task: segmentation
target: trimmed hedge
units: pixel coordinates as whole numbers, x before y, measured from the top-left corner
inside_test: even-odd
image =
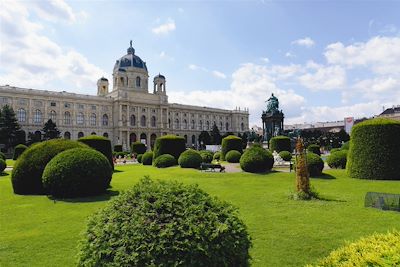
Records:
[[[104,193],[107,189],[110,183],[112,175],[112,168],[107,158],[100,152],[90,148],[73,148],[60,153],[53,158],[45,167],[42,178],[43,186],[47,193],[55,197],[80,197],[96,195]]]
[[[66,150],[74,148],[88,148],[88,146],[82,143],[65,139],[53,139],[32,145],[21,155],[14,165],[11,177],[14,193],[19,194],[43,194],[44,192],[42,181],[42,174],[48,162],[59,153]]]
[[[273,152],[274,151],[276,151],[278,153],[282,151],[292,151],[291,146],[291,142],[289,137],[285,136],[275,136],[270,139],[269,146],[269,150]]]
[[[394,231],[386,234],[374,234],[368,237],[364,237],[353,243],[350,243],[338,249],[333,251],[325,258],[319,261],[315,266],[323,267],[340,266],[400,266],[400,231]]]
[[[310,176],[318,176],[322,174],[322,171],[324,167],[324,163],[320,156],[314,153],[310,152],[308,152],[307,155],[307,166]]]
[[[140,154],[144,154],[147,150],[147,149],[146,145],[140,142],[135,142],[131,144],[131,153],[133,153],[137,155]]]
[[[368,120],[355,125],[352,129],[346,169],[348,176],[353,178],[366,179],[389,180],[400,180],[400,121],[381,118]]]
[[[226,202],[210,196],[196,185],[184,185],[180,183],[171,181],[153,181],[148,178],[144,178],[131,189],[118,196],[108,203],[106,207],[90,217],[83,239],[79,243],[78,266],[214,266],[249,266],[251,240],[246,226],[238,216],[237,209]]]
[[[345,150],[349,150],[350,146],[350,141],[346,141],[341,147],[341,149]]]
[[[158,168],[164,168],[173,166],[177,165],[177,162],[174,156],[168,154],[164,154],[158,157],[154,160],[153,165]]]
[[[0,159],[0,174],[3,173],[4,169],[5,170],[7,166],[6,161],[1,158]]]
[[[341,151],[341,148],[334,148],[330,150],[330,154],[332,154],[336,152]]]
[[[98,151],[104,155],[108,160],[112,168],[114,169],[114,167],[112,149],[111,141],[109,139],[102,136],[90,135],[86,136],[78,139],[78,141],[83,143]]]
[[[307,151],[318,155],[320,156],[321,154],[320,150],[320,146],[315,144],[311,144],[307,147]]]
[[[239,137],[232,135],[230,135],[222,139],[221,150],[221,160],[225,160],[225,157],[228,152],[232,150],[235,150],[241,152],[239,153],[243,153],[243,148],[242,139]]]
[[[288,151],[281,151],[280,153],[279,151],[279,156],[285,161],[291,161],[292,157],[292,153],[291,153]]]
[[[143,154],[139,154],[138,153],[137,158],[138,163],[142,163],[142,158]]]
[[[213,158],[213,160],[220,160],[221,158],[221,152],[219,151],[217,152],[215,152]]]
[[[183,168],[194,168],[198,169],[200,166],[202,162],[202,158],[199,152],[195,150],[191,149],[187,150],[181,154],[178,160],[178,164]]]
[[[122,145],[114,145],[114,147],[113,151],[118,152],[122,152],[123,150],[122,149]]]
[[[244,171],[254,173],[259,173],[269,171],[272,169],[274,163],[274,159],[272,153],[265,149],[261,147],[257,146],[253,146],[250,148],[246,149],[246,150],[243,154],[240,159],[240,166]]]
[[[211,163],[213,159],[214,154],[213,153],[213,152],[205,150],[201,150],[200,152],[199,150],[199,153],[202,159],[202,162],[207,163]]]
[[[19,145],[15,146],[13,156],[13,160],[17,160],[20,155],[28,148],[26,145],[22,144],[17,144]]]
[[[4,153],[2,152],[0,152],[0,159],[4,159],[2,160],[6,161],[6,157]]]
[[[154,158],[156,158],[164,154],[169,154],[175,157],[176,160],[178,160],[181,153],[185,151],[186,149],[185,141],[184,137],[172,135],[166,135],[164,136],[158,137],[155,142],[154,149]]]
[[[238,151],[234,150],[232,150],[228,152],[225,156],[226,161],[230,163],[238,163],[240,160],[240,158],[242,154]]]
[[[143,165],[152,165],[153,159],[154,156],[152,151],[147,151],[149,152],[144,153],[142,156],[141,160]]]
[[[329,167],[334,168],[345,169],[346,167],[347,157],[348,151],[346,150],[341,150],[330,154],[327,158],[327,160],[326,160]]]

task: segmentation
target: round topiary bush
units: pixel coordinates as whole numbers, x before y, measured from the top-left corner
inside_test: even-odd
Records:
[[[17,160],[20,155],[28,148],[26,145],[22,144],[17,144],[19,145],[15,146],[13,156],[13,160]]]
[[[202,162],[207,163],[211,163],[213,159],[213,154],[214,156],[213,152],[205,150],[201,150],[200,152],[199,150],[199,153],[202,159]]]
[[[2,160],[6,161],[6,157],[4,153],[2,152],[0,152],[0,159],[4,159]]]
[[[181,154],[178,160],[178,164],[183,168],[194,168],[198,169],[199,168],[201,163],[202,163],[202,157],[201,157],[199,152],[195,150],[191,149],[187,150]]]
[[[177,162],[174,156],[168,154],[164,154],[158,157],[154,160],[153,165],[158,168],[164,168],[173,166],[177,165]]]
[[[73,148],[60,153],[53,158],[45,167],[42,178],[43,186],[47,193],[55,197],[80,197],[96,195],[103,193],[106,191],[110,183],[112,175],[112,168],[107,158],[100,152],[90,148]]]
[[[269,150],[273,152],[274,151],[278,152],[278,153],[282,151],[292,151],[291,146],[291,142],[289,137],[285,136],[275,136],[270,139],[269,146]]]
[[[3,172],[7,166],[6,161],[0,158],[0,174],[3,173]]]
[[[115,167],[114,166],[111,141],[109,139],[102,136],[93,135],[89,135],[78,139],[78,141],[83,143],[98,151],[104,155],[108,160],[113,169]]]
[[[228,152],[225,156],[226,161],[230,163],[238,163],[240,160],[241,155],[242,155],[239,151],[233,150],[229,151]]]
[[[245,151],[241,157],[240,160],[240,166],[244,171],[254,173],[259,173],[269,171],[272,169],[274,163],[274,159],[272,153],[262,147],[254,146]]]
[[[229,151],[234,150],[238,151],[241,153],[243,153],[243,148],[242,139],[239,137],[232,135],[230,135],[222,139],[221,150],[221,160],[225,160],[225,156]]]
[[[88,148],[88,146],[82,143],[65,139],[55,139],[46,141],[32,145],[21,155],[14,165],[11,178],[13,187],[14,193],[19,194],[43,194],[44,192],[42,182],[42,177],[43,171],[50,160],[59,153],[66,150],[74,148]]]
[[[142,158],[143,154],[139,154],[138,153],[137,158],[138,163],[142,163]]]
[[[141,160],[143,165],[152,165],[153,160],[153,156],[154,156],[152,151],[147,151],[149,152],[144,153]]]
[[[237,210],[227,203],[210,196],[196,185],[185,185],[175,182],[158,181],[154,182],[148,178],[144,178],[130,190],[116,197],[104,208],[89,218],[87,228],[79,245],[78,266],[226,266],[249,266],[249,249],[251,245],[251,241],[245,225],[237,215]]]
[[[366,179],[391,180],[400,180],[400,121],[391,120],[389,119],[378,118],[376,119],[368,120],[355,125],[352,129],[346,169],[349,176],[353,178]]]
[[[186,149],[185,141],[184,137],[173,135],[166,135],[164,136],[158,137],[155,142],[154,149],[154,158],[156,158],[164,154],[169,154],[174,156],[176,160],[178,160],[181,153],[183,153]]]
[[[368,237],[364,237],[353,243],[348,244],[332,252],[325,258],[318,262],[315,266],[323,267],[340,266],[400,266],[400,231],[394,231],[386,234],[374,234]]]
[[[292,157],[292,154],[288,151],[281,151],[280,153],[279,151],[279,156],[285,161],[291,161]]]
[[[146,145],[142,143],[137,141],[137,142],[132,143],[131,148],[131,153],[133,153],[137,155],[139,154],[143,154],[145,153],[147,149]]]
[[[334,168],[345,169],[346,167],[347,157],[348,151],[346,150],[339,150],[329,155],[326,160],[329,167]]]
[[[221,158],[221,152],[219,151],[217,152],[215,152],[213,158],[213,160],[215,160],[219,161]]]
[[[320,156],[321,154],[320,150],[320,146],[315,144],[311,144],[307,147],[307,151],[318,155]]]
[[[310,176],[318,176],[322,174],[322,171],[324,167],[324,163],[320,156],[314,153],[310,152],[308,152],[307,155],[307,166]]]

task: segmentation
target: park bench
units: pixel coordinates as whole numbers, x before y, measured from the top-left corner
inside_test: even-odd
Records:
[[[201,171],[208,171],[215,172],[215,169],[219,169],[219,172],[225,172],[225,167],[219,164],[206,163],[202,163],[200,166]]]

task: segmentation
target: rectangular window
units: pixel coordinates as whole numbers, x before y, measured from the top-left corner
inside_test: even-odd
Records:
[[[84,105],[82,104],[78,104],[78,109],[84,109]]]
[[[94,105],[92,105],[91,108],[92,110],[96,110],[97,107]]]
[[[50,105],[52,107],[56,107],[56,102],[51,102]]]
[[[71,104],[69,103],[64,103],[64,107],[67,108],[71,108]]]

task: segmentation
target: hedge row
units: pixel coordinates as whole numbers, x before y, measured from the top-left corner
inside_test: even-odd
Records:
[[[228,152],[232,150],[235,150],[241,152],[239,153],[243,153],[243,148],[242,139],[238,137],[233,135],[230,135],[222,139],[221,150],[221,160],[225,160],[225,157]]]
[[[269,150],[273,152],[274,151],[278,152],[278,153],[282,151],[292,151],[291,146],[291,142],[289,137],[285,136],[275,136],[277,137],[272,137],[270,140],[269,146]]]
[[[166,135],[164,136],[158,137],[155,142],[154,151],[154,159],[164,154],[169,154],[173,156],[177,161],[179,158],[180,154],[186,150],[185,140],[184,138],[180,136],[170,135]]]
[[[113,158],[111,142],[108,138],[103,137],[103,136],[90,135],[78,139],[78,141],[83,143],[98,151],[104,155],[108,160],[110,165],[111,165],[112,169],[114,168]]]

